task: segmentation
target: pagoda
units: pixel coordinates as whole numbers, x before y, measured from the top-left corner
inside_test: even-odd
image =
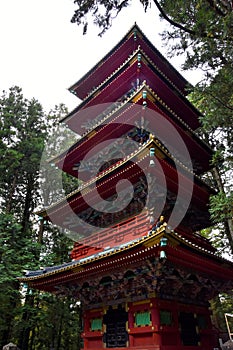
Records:
[[[218,347],[217,333],[212,324],[209,301],[221,292],[227,292],[233,289],[233,263],[218,256],[208,240],[200,235],[199,231],[211,225],[208,209],[209,197],[216,192],[203,181],[203,175],[209,170],[212,151],[198,136],[200,112],[187,100],[188,83],[157,50],[136,23],[114,48],[75,84],[69,90],[83,101],[61,121],[82,137],[66,151],[53,158],[52,162],[65,172],[81,180],[80,188],[39,213],[42,218],[74,232],[78,235],[72,251],[70,262],[36,271],[29,271],[20,280],[27,283],[30,287],[60,295],[70,295],[81,301],[83,313],[83,349],[105,349],[171,350],[194,349],[211,350]],[[117,184],[121,183],[120,191]]]

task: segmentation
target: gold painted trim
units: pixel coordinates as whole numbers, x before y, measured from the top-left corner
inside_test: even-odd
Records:
[[[146,300],[137,301],[132,303],[133,306],[147,304],[148,304],[152,301],[150,299],[146,299]]]

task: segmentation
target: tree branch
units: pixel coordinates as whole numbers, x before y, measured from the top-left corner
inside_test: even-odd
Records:
[[[232,107],[224,102],[223,100],[218,97],[214,95],[210,92],[207,91],[206,93],[214,99],[220,103],[218,104],[220,104],[227,109],[231,110],[232,111],[233,111],[233,107]]]
[[[169,18],[165,12],[162,7],[157,0],[153,0],[156,6],[164,19],[166,20],[172,25],[192,35],[194,35],[196,34],[195,31],[192,30],[181,25],[181,24],[174,21],[170,18]]]
[[[176,22],[169,17],[163,9],[158,0],[153,0],[156,6],[164,19],[174,26],[191,35],[205,38],[214,39],[219,39],[224,40],[222,36],[217,35],[213,35],[210,37],[207,32],[198,33],[184,26],[177,22]],[[210,2],[208,0],[206,1]]]

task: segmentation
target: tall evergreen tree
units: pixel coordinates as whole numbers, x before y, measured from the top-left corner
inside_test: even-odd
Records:
[[[56,186],[45,187],[44,199],[47,203],[42,201],[40,168],[45,142],[52,135],[60,117],[68,112],[63,105],[56,107],[47,117],[43,111],[42,107],[35,99],[29,100],[25,99],[19,87],[13,87],[8,92],[4,91],[0,99],[0,152],[1,156],[0,169],[0,252],[0,348],[8,342],[13,341],[17,343],[21,350],[46,349],[77,349],[77,342],[79,342],[79,307],[70,297],[60,301],[54,296],[31,290],[26,286],[20,286],[17,279],[25,270],[37,269],[41,266],[60,264],[69,260],[69,251],[72,245],[72,241],[56,228],[35,216],[34,211],[40,205],[48,205],[59,197]],[[61,133],[56,140],[57,144],[55,149],[64,138]],[[51,170],[51,166],[47,164],[47,171]],[[54,314],[59,315],[56,320]],[[64,180],[69,185],[68,180]]]
[[[0,131],[1,136],[0,149],[1,156],[0,169],[0,196],[1,200],[0,209],[1,251],[1,267],[2,271],[0,283],[1,293],[1,297],[5,300],[1,314],[3,322],[3,331],[0,335],[0,346],[16,337],[14,330],[14,323],[16,319],[20,317],[21,303],[20,287],[17,281],[16,277],[22,273],[22,269],[35,268],[37,265],[36,258],[37,247],[36,243],[33,239],[34,225],[32,213],[37,204],[38,198],[38,183],[39,167],[46,131],[44,123],[44,114],[41,106],[34,98],[30,101],[23,97],[22,90],[18,87],[13,87],[8,92],[4,91],[0,99],[0,122],[1,126]]]

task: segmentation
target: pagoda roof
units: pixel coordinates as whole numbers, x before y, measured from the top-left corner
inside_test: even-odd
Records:
[[[118,224],[112,227],[105,229],[93,234],[88,237],[78,240],[78,242],[75,242],[74,247],[70,255],[72,259],[77,260],[81,258],[87,257],[98,252],[113,248],[119,245],[126,244],[131,241],[135,241],[139,238],[144,237],[146,232],[151,232],[154,226],[151,222],[151,217],[152,213],[145,209],[142,213],[130,218],[125,221]],[[211,244],[209,240],[200,235],[198,232],[193,232],[190,230],[185,229],[185,231],[182,227],[176,229],[177,234],[180,234],[183,238],[200,247],[209,251],[215,252],[216,250]]]
[[[164,103],[176,113],[181,120],[193,130],[197,129],[200,125],[199,119],[201,114],[177,87],[167,77],[146,54],[143,50],[139,47],[114,71],[94,89],[89,94],[78,107],[77,107],[60,121],[66,122],[70,129],[80,134],[82,131],[79,126],[84,124],[82,119],[91,119],[91,115],[87,118],[84,109],[88,109],[87,113],[91,113],[90,107],[97,106],[95,109],[101,108],[101,104],[115,101],[119,101],[126,96],[138,86],[137,80],[141,82],[146,81]],[[140,55],[140,61],[141,67],[138,69],[138,55]]]
[[[46,218],[55,217],[58,225],[78,232],[78,225],[75,218],[71,218],[74,212],[77,215],[85,212],[90,208],[86,200],[97,201],[95,189],[98,188],[98,193],[105,199],[111,198],[111,196],[115,194],[115,190],[117,182],[122,179],[128,179],[135,184],[140,178],[144,174],[148,172],[152,172],[156,175],[158,184],[162,180],[161,176],[166,173],[166,182],[167,190],[175,194],[180,190],[183,198],[188,198],[190,193],[188,189],[193,188],[191,206],[195,206],[195,211],[202,210],[202,216],[200,213],[198,223],[193,213],[192,215],[196,225],[194,231],[206,227],[210,224],[207,205],[210,193],[214,194],[216,192],[207,186],[201,179],[190,172],[188,168],[184,166],[176,160],[176,168],[172,163],[175,158],[171,159],[166,149],[162,146],[160,142],[152,137],[143,145],[129,155],[103,171],[97,176],[86,182],[75,191],[71,193],[64,199],[55,203],[38,214]],[[153,168],[149,167],[150,158],[149,153],[149,148],[153,146],[156,148],[156,154],[162,164],[163,174],[161,173],[161,169]],[[180,171],[180,184],[177,183],[177,171]],[[91,214],[92,218],[99,215],[97,212]],[[97,231],[97,227],[93,227],[93,231]],[[194,176],[194,182],[190,179]],[[85,192],[85,198],[82,196]],[[179,166],[179,170],[175,169]]]
[[[69,88],[70,91],[76,94],[79,98],[83,99],[90,93],[93,88],[97,86],[105,79],[119,66],[126,60],[139,45],[145,52],[152,61],[156,63],[161,72],[167,76],[169,80],[173,82],[180,91],[184,94],[186,94],[186,89],[190,84],[164,57],[153,45],[139,27],[135,23],[121,40],[90,70],[80,79]]]
[[[120,245],[105,250],[78,260],[57,266],[48,267],[35,271],[27,271],[25,276],[19,278],[19,281],[28,283],[30,287],[52,292],[59,293],[59,286],[63,286],[72,284],[82,284],[86,280],[93,277],[97,273],[101,275],[104,271],[105,274],[111,273],[112,269],[116,266],[120,268],[128,266],[129,270],[131,266],[141,265],[143,261],[147,261],[150,259],[158,259],[162,249],[166,257],[163,261],[163,269],[168,265],[172,264],[173,270],[178,267],[188,270],[192,273],[195,265],[195,273],[205,276],[208,276],[208,280],[218,280],[218,289],[221,284],[229,290],[232,288],[233,278],[233,263],[216,255],[213,251],[203,248],[174,231],[169,229],[165,223],[155,231],[148,233],[142,237]],[[166,244],[161,243],[164,238],[166,239]],[[220,287],[220,291],[223,291]]]
[[[210,170],[210,162],[212,155],[212,151],[208,145],[198,137],[194,131],[170,108],[166,105],[160,97],[144,82],[134,91],[124,101],[111,104],[106,104],[101,105],[101,110],[96,114],[95,108],[92,121],[93,126],[83,134],[81,138],[67,151],[50,160],[56,163],[56,165],[64,171],[76,177],[78,172],[75,169],[75,164],[79,163],[91,149],[99,143],[112,138],[120,137],[129,130],[140,117],[141,107],[133,104],[142,104],[143,96],[143,91],[147,90],[149,112],[153,113],[157,112],[170,122],[179,133],[186,145],[192,159],[195,163],[193,165],[197,174]],[[87,119],[86,112],[91,118],[92,110],[88,109],[85,111],[80,111],[81,118]],[[167,138],[171,139],[172,135]],[[153,120],[153,117],[148,118]],[[80,124],[83,124],[81,119]],[[157,128],[155,120],[155,127]]]

